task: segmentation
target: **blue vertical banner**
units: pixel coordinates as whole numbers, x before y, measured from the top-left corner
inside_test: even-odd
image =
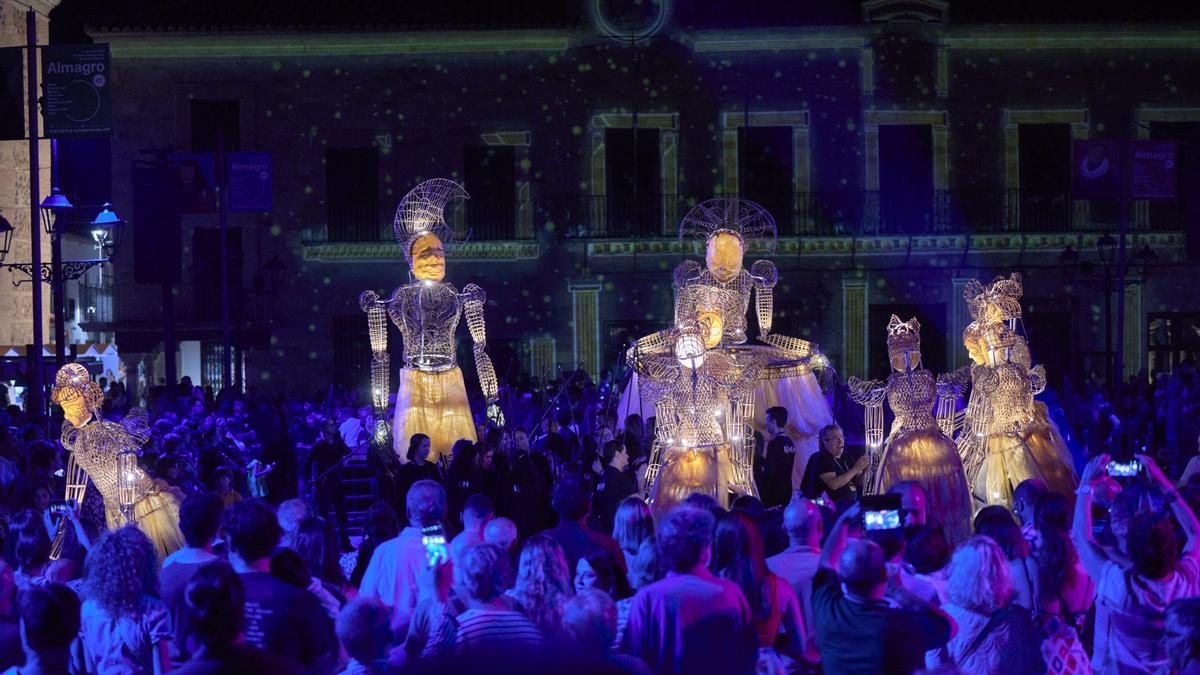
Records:
[[[266,212],[272,210],[272,166],[270,153],[262,152],[231,152],[226,155],[228,184],[228,207],[230,211],[241,212]]]

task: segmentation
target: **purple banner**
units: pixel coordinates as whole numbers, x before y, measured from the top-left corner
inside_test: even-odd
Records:
[[[1072,195],[1074,199],[1091,200],[1114,200],[1119,199],[1121,143],[1117,141],[1091,140],[1074,140],[1073,145],[1073,168]]]
[[[1172,200],[1176,199],[1176,190],[1178,167],[1178,156],[1176,143],[1168,141],[1139,140],[1132,142],[1132,163],[1131,171],[1132,177],[1130,197],[1135,199]]]

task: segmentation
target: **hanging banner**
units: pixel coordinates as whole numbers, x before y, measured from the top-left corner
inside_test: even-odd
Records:
[[[264,212],[272,210],[272,178],[271,155],[265,152],[229,152],[226,157],[228,173],[229,201],[228,207],[230,211],[253,212]]]
[[[42,48],[41,71],[42,76],[44,136],[54,138],[110,135],[112,131],[112,115],[111,90],[109,79],[109,51],[107,43],[81,45],[50,45]]]
[[[1167,141],[1139,140],[1132,142],[1131,175],[1130,197],[1135,199],[1172,200],[1176,199],[1176,189],[1178,169],[1178,157],[1176,143]]]
[[[23,47],[0,48],[0,140],[20,140],[26,138],[27,132],[25,122],[26,95],[25,90]]]
[[[1073,145],[1073,163],[1072,198],[1083,200],[1117,200],[1119,196],[1119,180],[1121,143],[1117,141],[1089,140],[1074,140]]]

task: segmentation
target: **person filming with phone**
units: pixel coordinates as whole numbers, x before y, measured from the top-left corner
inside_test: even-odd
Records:
[[[1107,453],[1093,458],[1085,467],[1077,493],[1072,534],[1083,567],[1096,585],[1096,641],[1092,661],[1096,672],[1156,672],[1168,662],[1165,648],[1159,638],[1164,632],[1166,608],[1173,600],[1200,594],[1200,522],[1159,467],[1146,455],[1138,454],[1130,461],[1115,461]],[[1092,528],[1093,486],[1105,478],[1105,474],[1118,478],[1145,477],[1151,486],[1129,485],[1125,492],[1141,491],[1151,503],[1159,496],[1146,487],[1158,489],[1187,539],[1181,550],[1178,544],[1175,527],[1162,508],[1143,508],[1128,522],[1126,550],[1129,561],[1121,560],[1096,542]]]
[[[809,460],[803,481],[805,497],[816,499],[822,494],[827,494],[834,504],[845,501],[857,500],[859,494],[856,479],[869,467],[869,458],[865,454],[853,463],[844,453],[845,447],[844,434],[840,426],[833,424],[825,427],[819,432],[819,442],[820,450]]]

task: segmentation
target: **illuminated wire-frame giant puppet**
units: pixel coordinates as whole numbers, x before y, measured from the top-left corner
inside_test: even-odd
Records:
[[[628,360],[637,377],[624,397],[638,396],[652,403],[658,421],[644,488],[656,511],[661,513],[691,492],[707,492],[724,504],[730,492],[758,496],[753,476],[753,427],[756,387],[761,381],[811,373],[812,344],[782,336],[773,342],[779,346],[747,345],[745,316],[753,291],[761,329],[770,331],[772,308],[772,289],[779,275],[774,265],[767,261],[756,261],[749,272],[741,266],[747,238],[775,237],[775,222],[761,206],[745,200],[715,199],[698,204],[681,222],[680,237],[701,235],[706,240],[706,265],[687,260],[674,270],[675,327],[640,339],[630,351]]]
[[[69,452],[65,498],[82,505],[89,479],[103,498],[107,527],[112,530],[134,522],[154,544],[160,560],[184,545],[184,538],[179,528],[179,496],[164,483],[149,478],[137,464],[138,451],[151,436],[144,411],[134,410],[119,423],[108,421],[100,417],[105,395],[82,364],[68,363],[56,373],[52,400],[63,408],[65,420],[60,441]],[[61,550],[61,537],[56,537],[54,554]]]
[[[377,414],[376,443],[384,441],[388,432],[385,420],[390,388],[390,361],[387,349],[387,322],[389,318],[399,329],[403,345],[403,361],[397,393],[393,426],[393,447],[400,463],[405,463],[410,436],[420,432],[430,437],[430,461],[447,454],[457,439],[478,440],[463,377],[456,360],[456,330],[461,317],[465,317],[473,343],[474,360],[490,418],[499,419],[498,386],[493,365],[486,352],[486,336],[484,316],[485,292],[476,284],[466,284],[461,292],[445,280],[445,246],[456,238],[445,218],[445,209],[452,200],[469,198],[463,187],[447,179],[430,179],[419,184],[403,197],[397,209],[393,225],[394,235],[411,267],[411,282],[396,288],[386,300],[370,289],[360,296],[360,305],[367,314],[372,352],[371,379],[373,406]]]
[[[1020,298],[1023,292],[1020,274],[1013,274],[1008,278],[999,277],[986,287],[973,280],[966,285],[965,298],[973,321],[964,332],[964,341],[973,364],[958,370],[953,379],[962,387],[971,386],[968,406],[956,440],[977,509],[993,503],[1011,507],[1013,490],[1022,481],[1032,477],[1042,480],[1051,491],[1072,495],[1078,482],[1069,452],[1045,405],[1033,398],[1046,386],[1045,368],[1041,365],[1033,366],[1027,341],[1015,330],[1021,314]]]
[[[957,446],[939,427],[933,413],[938,387],[932,372],[921,367],[920,325],[916,318],[903,322],[894,314],[887,325],[887,348],[892,372],[886,381],[873,380],[865,381],[852,376],[847,382],[852,398],[865,408],[865,429],[871,463],[865,482],[866,494],[883,493],[898,482],[914,481],[920,484],[928,495],[928,513],[940,523],[953,545],[971,536],[971,498]],[[883,406],[885,399],[895,417],[885,441],[883,435]]]
[[[683,261],[674,272],[676,322],[698,315],[701,299],[708,304],[707,311],[717,313],[723,323],[719,348],[728,349],[746,343],[746,318],[752,294],[760,341],[776,350],[760,345],[742,348],[766,351],[761,355],[771,366],[762,369],[741,420],[764,432],[766,410],[774,406],[784,407],[790,413],[786,431],[795,444],[795,459],[791,479],[793,490],[801,486],[807,458],[817,451],[819,430],[835,420],[812,370],[829,364],[813,343],[773,332],[774,288],[780,279],[777,267],[767,259],[754,261],[747,271],[742,262],[751,242],[764,242],[773,253],[778,233],[775,221],[766,209],[749,199],[715,198],[699,203],[685,215],[680,224],[679,239],[694,238],[705,241],[705,265],[693,260]],[[745,466],[750,467],[753,444],[748,441],[745,448],[735,447],[735,467],[741,466],[739,458],[744,453]],[[758,494],[749,473],[739,484],[752,494]],[[694,292],[702,287],[705,293]]]

